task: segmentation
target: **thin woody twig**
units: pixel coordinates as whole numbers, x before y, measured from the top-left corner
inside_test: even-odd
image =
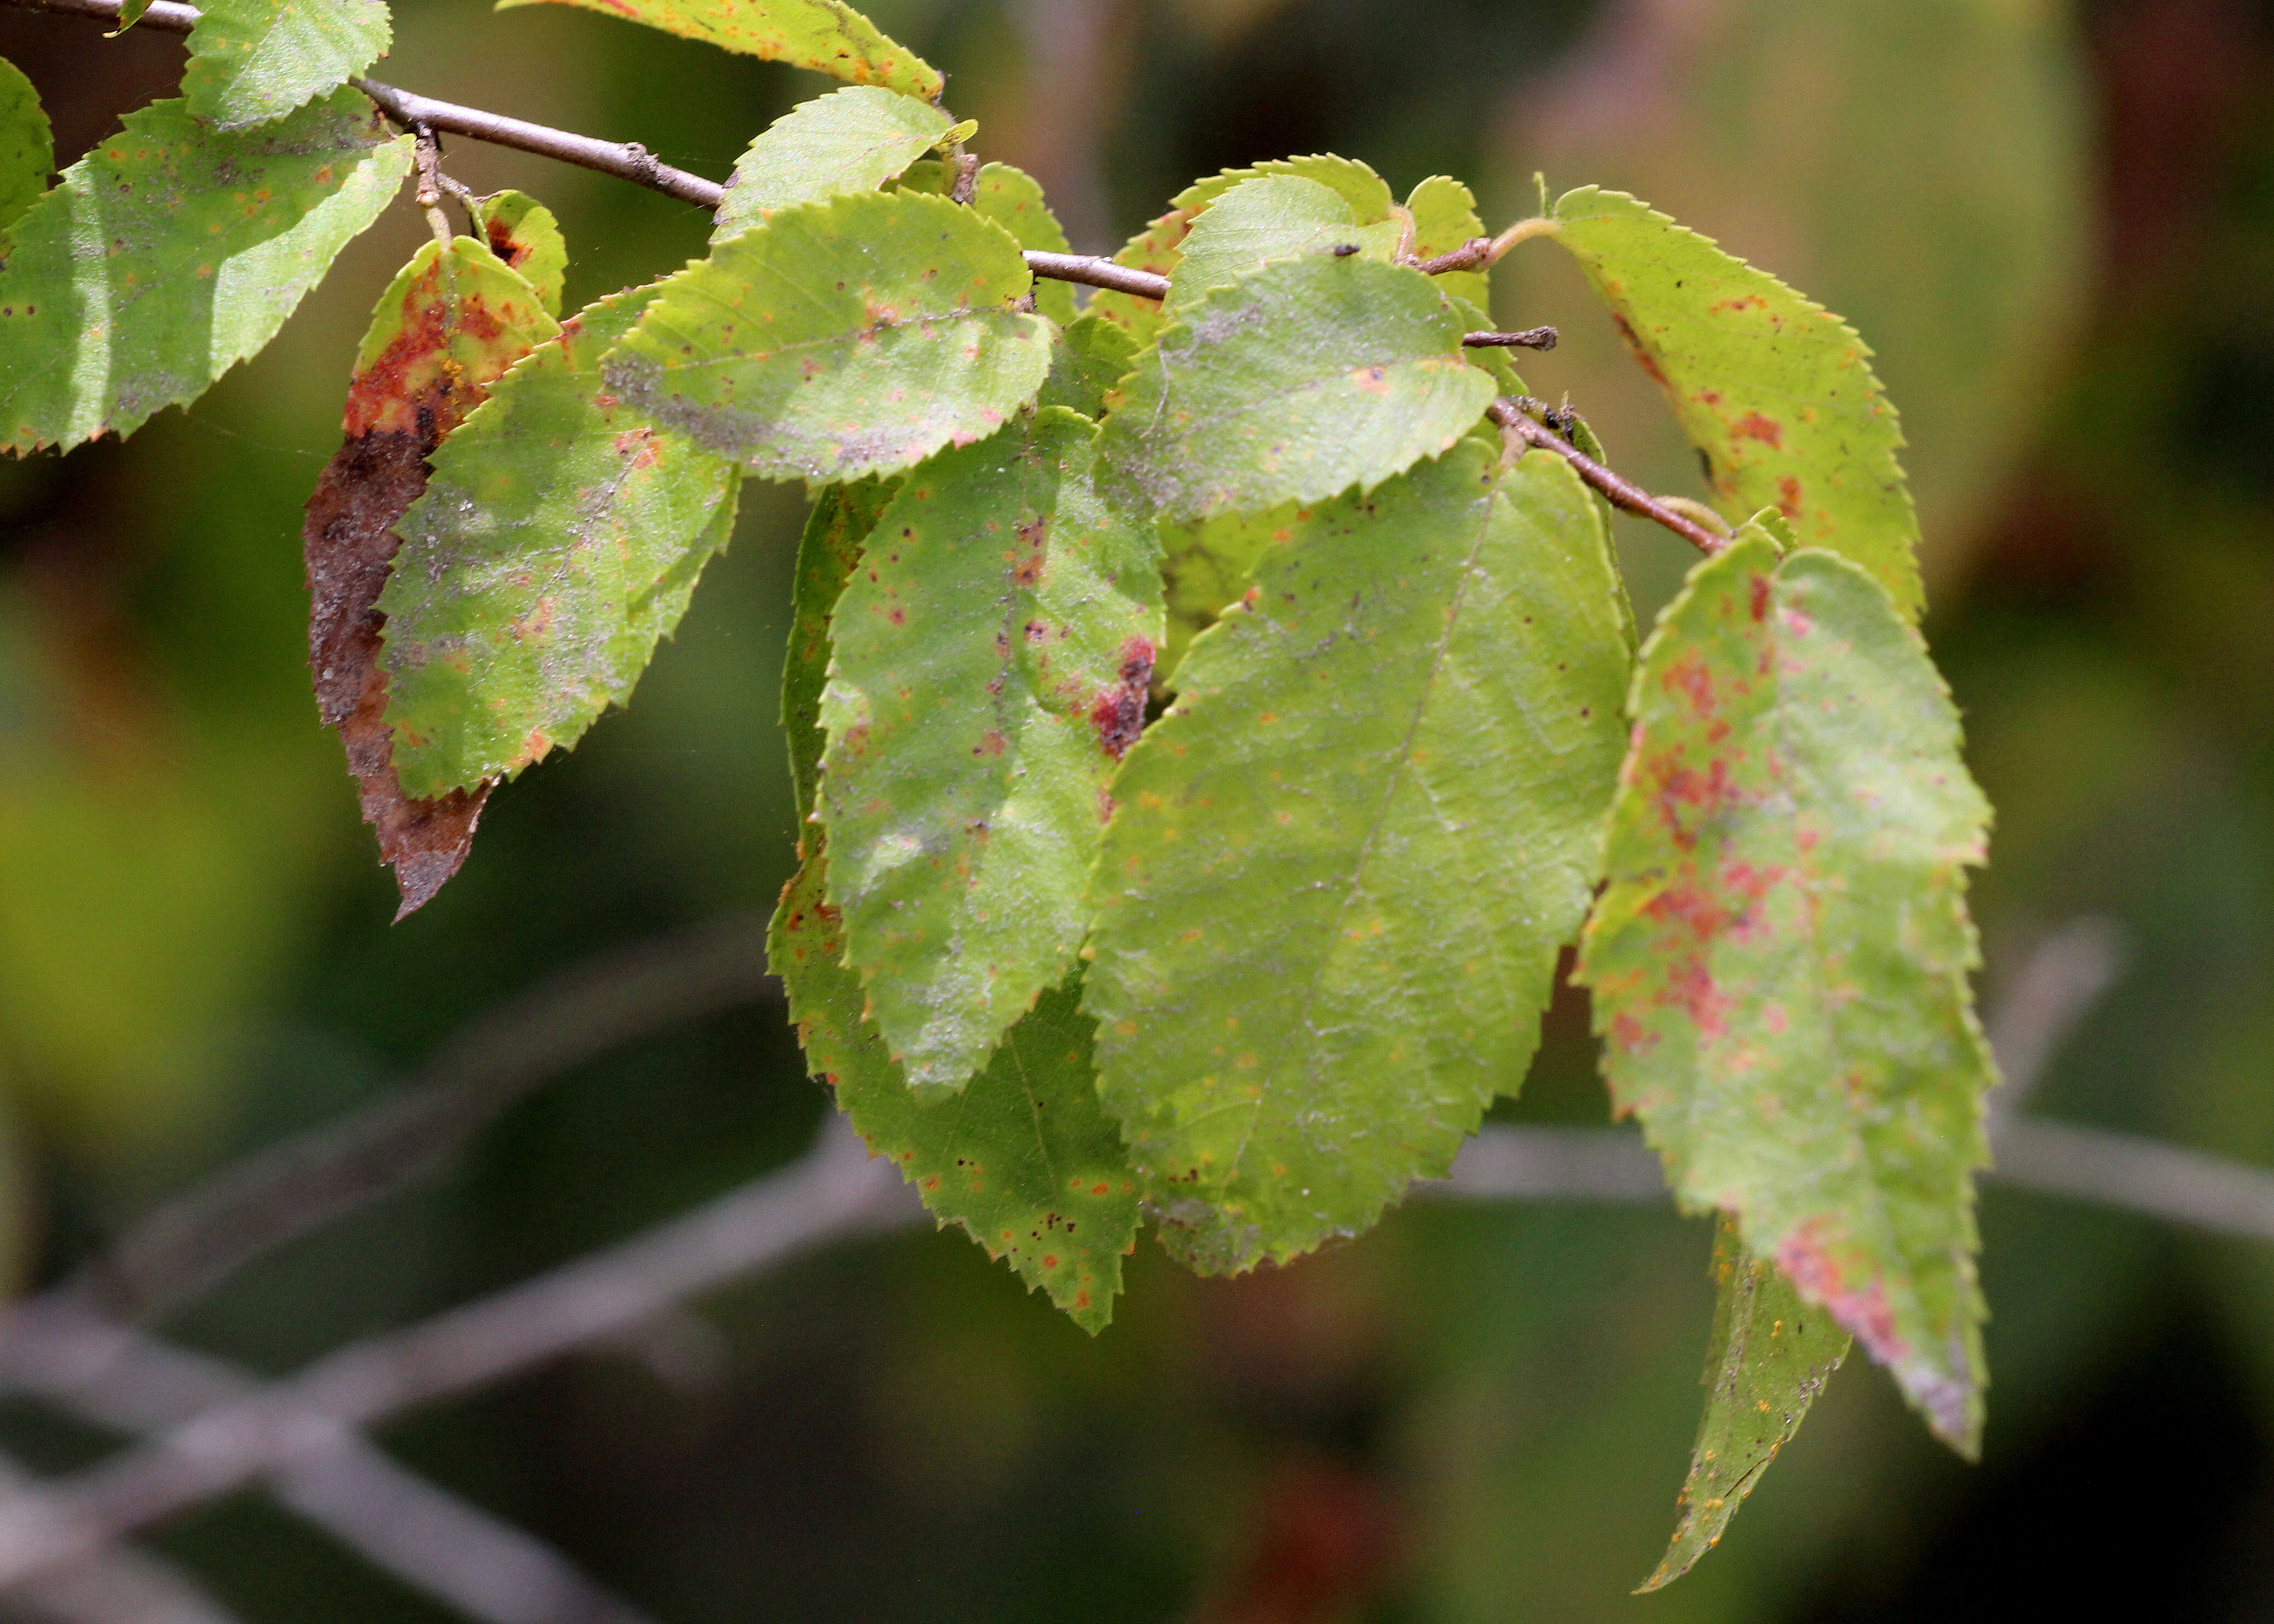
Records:
[[[1535,447],[1554,452],[1570,461],[1583,480],[1622,509],[1653,520],[1689,541],[1709,557],[1727,549],[1730,539],[1710,530],[1667,505],[1583,453],[1551,430],[1525,415],[1514,402],[1503,397],[1487,408],[1487,416],[1503,430]]]
[[[335,1456],[355,1432],[400,1411],[491,1382],[629,1329],[677,1303],[834,1237],[900,1223],[920,1210],[888,1162],[874,1162],[847,1125],[832,1113],[813,1150],[798,1162],[624,1243],[418,1325],[348,1345],[290,1379],[242,1399],[211,1408],[150,1442],[48,1487],[0,1496],[0,1589],[17,1583],[184,1509],[307,1461]]]
[[[270,1486],[279,1501],[400,1581],[486,1624],[651,1624],[644,1615],[602,1589],[550,1546],[407,1470],[359,1435],[347,1435],[335,1453],[303,1459],[270,1477]],[[260,1390],[259,1379],[222,1360],[168,1345],[142,1333],[101,1320],[75,1303],[50,1298],[16,1310],[0,1359],[0,1390],[38,1397],[95,1425],[134,1435],[156,1432]]]
[[[65,1624],[235,1624],[235,1616],[207,1594],[189,1574],[161,1557],[129,1546],[106,1549],[35,1579],[9,1598],[11,1613]],[[29,1487],[37,1480],[10,1459],[0,1457],[0,1492]]]
[[[513,1101],[542,1083],[646,1033],[779,996],[779,985],[764,969],[764,921],[732,917],[601,957],[562,973],[486,1011],[452,1039],[404,1090],[356,1115],[260,1151],[145,1220],[58,1292],[74,1296],[107,1319],[147,1320],[197,1295],[264,1252],[406,1185],[438,1165]],[[9,1333],[0,1327],[0,1357]]]
[[[1465,347],[1480,348],[1526,348],[1542,351],[1554,350],[1559,341],[1559,331],[1552,326],[1541,326],[1528,329],[1508,332],[1480,331],[1465,334],[1462,342]]]

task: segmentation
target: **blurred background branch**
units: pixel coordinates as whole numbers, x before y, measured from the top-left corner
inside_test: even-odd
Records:
[[[953,1236],[915,1223],[704,1289],[699,1307],[493,1342],[492,1380],[271,1468],[133,1546],[195,1588],[102,1603],[110,1615],[430,1624],[439,1618],[852,1620],[1496,1624],[1515,1611],[1585,1624],[1890,1624],[1975,1604],[2093,1614],[2129,1585],[2175,1620],[2258,1617],[2274,1575],[2274,1255],[2263,1244],[2274,1122],[2274,21],[2257,0],[881,0],[878,22],[944,68],[980,152],[1043,176],[1080,249],[1108,251],[1199,174],[1311,150],[1365,157],[1401,192],[1431,172],[1470,178],[1488,221],[1530,213],[1534,176],[1630,189],[1772,268],[1857,324],[1905,415],[1935,608],[1926,628],[1967,716],[1970,762],[2000,809],[1993,864],[1977,886],[2005,1090],[1982,1210],[1994,1396],[1984,1468],[1942,1461],[1867,1370],[1836,1380],[1712,1561],[1646,1604],[1623,1594],[1657,1557],[1692,1427],[1709,1304],[1702,1227],[1675,1221],[1649,1156],[1610,1125],[1583,998],[1560,996],[1531,1074],[1434,1193],[1358,1244],[1235,1281],[1189,1281],[1140,1247],[1114,1328],[1091,1342]],[[544,1282],[798,1164],[825,1111],[751,953],[621,1019],[527,990],[775,900],[798,832],[774,716],[801,493],[749,489],[741,530],[629,710],[513,786],[452,893],[395,931],[335,756],[310,718],[297,527],[373,300],[423,233],[408,207],[350,252],[272,351],[126,443],[0,465],[0,1255],[31,1293],[0,1357],[0,1442],[51,1495],[212,1415],[267,1414],[337,1350],[391,1345]],[[674,169],[723,176],[752,135],[819,82],[577,10],[403,1],[386,79],[562,130],[634,134]],[[1552,249],[1527,244],[1495,270],[1495,327],[1557,326],[1557,350],[1520,359],[1533,395],[1580,405],[1622,476],[1672,497],[1701,488],[1659,398]],[[709,221],[686,204],[522,153],[458,142],[450,171],[478,192],[518,185],[561,214],[576,304],[700,254]],[[3,10],[0,49],[40,85],[66,163],[179,79],[181,40]],[[1663,531],[1621,515],[1621,556],[1645,622],[1695,555]],[[2121,1542],[2075,1511],[2078,1484],[2154,1480]],[[556,1071],[512,1056],[515,1007]]]

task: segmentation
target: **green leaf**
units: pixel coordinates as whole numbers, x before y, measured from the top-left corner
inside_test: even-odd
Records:
[[[1166,628],[1163,654],[1156,667],[1155,681],[1162,687],[1175,688],[1175,672],[1194,637],[1218,620],[1224,610],[1240,599],[1247,590],[1255,567],[1271,544],[1291,541],[1299,512],[1292,504],[1252,515],[1230,515],[1196,523],[1161,525]]]
[[[473,211],[487,245],[498,258],[533,286],[548,313],[558,319],[561,311],[568,256],[565,240],[552,210],[519,191],[507,190],[474,200]]]
[[[1354,485],[1367,490],[1424,457],[1438,455],[1470,428],[1495,395],[1492,380],[1465,359],[1460,318],[1421,273],[1359,257],[1305,259],[1268,267],[1181,312],[1138,364],[1107,426],[1103,455],[1110,498],[1178,522],[1336,495]]]
[[[851,84],[878,86],[924,102],[937,101],[944,90],[944,77],[928,64],[883,34],[870,19],[840,0],[560,0],[741,53],[815,70]],[[498,0],[498,11],[539,2],[536,0]]]
[[[1425,260],[1448,252],[1486,233],[1468,186],[1451,177],[1438,176],[1427,178],[1415,187],[1404,204],[1415,224],[1415,257]],[[1449,299],[1467,302],[1481,312],[1489,312],[1491,301],[1487,274],[1480,271],[1446,272],[1434,279]],[[1492,326],[1488,315],[1482,326]]]
[[[960,1094],[929,1101],[910,1092],[875,1025],[862,1019],[864,996],[857,975],[844,967],[836,917],[824,900],[827,847],[818,830],[809,836],[809,856],[785,893],[769,938],[769,964],[784,983],[810,1069],[832,1086],[839,1103],[875,1154],[889,1158],[941,1223],[954,1222],[1093,1335],[1106,1327],[1121,1286],[1122,1258],[1133,1249],[1141,1219],[1137,1194],[1117,1133],[1097,1099],[1091,1060],[1092,1022],[1079,1008],[1079,981],[1046,991],[1005,1036],[987,1066]]]
[[[1266,161],[1245,169],[1228,170],[1193,184],[1173,199],[1174,208],[1185,215],[1188,225],[1218,200],[1243,184],[1256,177],[1287,177],[1309,180],[1335,191],[1351,207],[1352,222],[1364,227],[1392,219],[1393,197],[1386,183],[1366,163],[1329,154]]]
[[[1047,206],[1042,184],[1025,171],[1007,163],[988,162],[975,175],[971,207],[1008,230],[1022,250],[1065,253],[1070,249],[1065,230]],[[1077,315],[1072,285],[1054,280],[1037,279],[1034,287],[1037,312],[1063,327],[1073,323]],[[903,189],[946,194],[945,165],[929,159],[912,166],[900,184]]]
[[[1109,803],[1106,785],[1143,718],[1147,682],[1162,631],[1154,538],[1108,511],[1091,488],[1095,425],[1052,407],[978,445],[943,454],[909,476],[880,520],[833,619],[834,655],[821,710],[828,741],[819,806],[833,852],[829,900],[843,912],[847,965],[860,973],[882,1034],[920,1091],[958,1088],[983,1064],[1004,1030],[1070,966],[1086,925],[1084,890]]]
[[[1979,957],[1964,903],[1965,867],[1984,861],[1988,808],[1961,760],[1958,717],[1919,637],[1863,568],[1817,548],[1788,556],[1758,523],[1693,574],[1645,646],[1632,693],[1637,730],[1609,823],[1608,886],[1590,921],[1581,957],[1615,1101],[1641,1119],[1685,1206],[1735,1213],[1747,1244],[1864,1342],[1944,1439],[1970,1452],[1981,1425],[1981,1305],[1973,1262],[1972,1172],[1986,1162],[1981,1107],[1992,1069],[1974,1018],[1968,974]]]
[[[1270,262],[1351,248],[1386,263],[1394,256],[1402,231],[1394,220],[1360,228],[1345,198],[1324,184],[1298,176],[1267,176],[1241,183],[1223,194],[1196,220],[1185,241],[1163,310],[1172,316],[1210,289],[1224,287]]]
[[[1628,673],[1606,529],[1589,494],[1562,459],[1535,452],[1502,477],[1493,452],[1471,441],[1381,488],[1295,515],[1255,569],[1255,591],[1194,641],[1178,672],[1179,697],[1124,763],[1094,886],[1096,910],[1084,1001],[1099,1023],[1100,1086],[1173,1251],[1206,1272],[1239,1270],[1364,1230],[1416,1178],[1441,1176],[1494,1095],[1517,1088],[1536,1044],[1559,948],[1577,934],[1599,866],[1602,825],[1625,735],[1620,706]]]
[[[122,0],[117,17],[117,26],[104,37],[114,38],[123,34],[139,21],[147,12],[152,0]]]
[[[1663,1560],[1637,1593],[1653,1591],[1682,1576],[1714,1545],[1781,1447],[1795,1435],[1817,1395],[1846,1357],[1852,1339],[1819,1309],[1804,1302],[1773,1265],[1746,1252],[1734,1225],[1724,1216],[1717,1225],[1713,1266],[1717,1294],[1713,1339],[1702,1381],[1709,1395],[1680,1500],[1677,1527]]]
[[[19,69],[0,57],[0,233],[5,233],[47,189],[53,172],[54,156],[50,127],[34,86]]]
[[[386,616],[387,714],[404,789],[425,798],[509,777],[555,748],[570,748],[610,705],[625,703],[661,639],[677,625],[704,564],[727,543],[734,519],[739,474],[733,463],[644,420],[607,397],[599,380],[600,358],[640,315],[653,289],[614,294],[587,309],[493,386],[488,400],[434,451],[427,491],[395,527],[403,545],[379,604]]]
[[[1140,1220],[1136,1192],[1117,1133],[1098,1100],[1089,1054],[1092,1024],[1076,1010],[1076,986],[1046,992],[1005,1038],[988,1067],[960,1094],[927,1103],[913,1094],[873,1020],[857,974],[846,967],[840,918],[826,902],[826,834],[818,823],[803,821],[802,870],[786,890],[769,936],[769,965],[782,979],[811,1071],[832,1086],[839,1103],[876,1153],[890,1157],[942,1222],[955,1222],[1094,1335],[1107,1323]],[[886,491],[873,482],[825,491],[801,548],[783,703],[802,821],[816,803],[819,735],[816,714],[829,656],[830,620]]]
[[[1775,508],[1791,523],[1802,545],[1835,551],[1872,572],[1908,618],[1916,619],[1924,601],[1916,560],[1918,525],[1896,453],[1903,443],[1898,419],[1870,367],[1870,349],[1841,319],[1630,196],[1591,187],[1569,192],[1555,206],[1555,236],[1571,251],[1615,315],[1642,364],[1660,383],[1690,441],[1706,461],[1716,500],[1733,521],[1763,508]]]
[[[946,444],[965,445],[992,433],[1035,396],[1050,366],[1050,324],[1015,309],[1032,284],[1016,242],[999,226],[942,198],[900,192],[847,196],[784,209],[666,281],[638,324],[605,361],[611,390],[664,424],[770,477],[833,482],[909,468]]]
[[[18,220],[0,283],[0,418],[7,446],[19,453],[50,444],[68,448],[103,432],[127,434],[163,407],[196,399],[223,371],[264,347],[343,246],[371,224],[411,165],[411,137],[388,139],[376,112],[360,94],[344,89],[273,126],[222,135],[194,123],[180,101],[157,102],[132,115]]]
[[[1363,227],[1391,219],[1392,197],[1386,184],[1366,164],[1328,154],[1266,162],[1250,168],[1226,171],[1193,184],[1176,198],[1170,211],[1148,224],[1115,255],[1115,263],[1172,276],[1180,263],[1183,242],[1198,219],[1220,198],[1244,182],[1264,177],[1293,177],[1323,184],[1341,196],[1351,208],[1352,221]],[[1164,320],[1160,302],[1107,290],[1094,295],[1088,309],[1126,327],[1141,346],[1149,343]]]
[[[852,86],[802,103],[779,119],[753,140],[735,166],[718,212],[712,241],[718,243],[760,223],[780,208],[850,193],[875,192],[943,140],[951,126],[948,115],[935,106],[874,86]]]
[[[261,124],[290,113],[365,69],[388,50],[392,22],[384,0],[206,0],[188,38],[190,58],[181,83],[191,114],[223,130]]]
[[[793,595],[793,616],[785,667],[781,714],[801,819],[811,813],[816,803],[825,737],[821,726],[821,704],[827,680],[832,615],[868,538],[897,487],[897,482],[865,480],[823,489],[801,539]]]
[[[1062,405],[1094,419],[1103,417],[1111,394],[1129,372],[1135,357],[1135,344],[1124,329],[1099,316],[1084,316],[1061,329],[1053,350],[1051,371],[1038,397],[1038,405]]]

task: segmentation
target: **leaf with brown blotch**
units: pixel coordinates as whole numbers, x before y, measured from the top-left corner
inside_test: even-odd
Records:
[[[396,780],[387,710],[378,598],[399,542],[392,528],[425,486],[428,457],[511,364],[560,331],[536,289],[484,244],[463,237],[423,247],[382,297],[360,350],[348,395],[343,446],[324,470],[308,503],[303,538],[311,599],[310,655],[321,719],[341,733],[365,820],[376,829],[382,860],[395,868],[402,900],[397,920],[428,901],[463,864],[487,788],[423,801],[406,797]]]

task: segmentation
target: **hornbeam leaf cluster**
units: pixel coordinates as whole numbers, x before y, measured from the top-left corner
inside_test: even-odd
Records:
[[[1860,338],[1834,315],[1632,198],[1588,186],[1492,235],[1462,181],[1437,175],[1397,195],[1364,162],[1298,155],[1196,180],[1107,262],[1075,259],[1036,179],[972,150],[938,72],[840,0],[564,0],[843,81],[755,132],[724,192],[644,154],[354,80],[392,38],[383,0],[211,0],[193,24],[184,98],[143,108],[56,179],[47,121],[25,76],[0,63],[0,440],[18,455],[132,432],[260,349],[415,166],[427,243],[384,293],[346,387],[345,440],[312,495],[305,533],[314,688],[409,912],[458,871],[490,795],[624,706],[734,529],[747,480],[796,484],[812,501],[795,572],[780,710],[801,823],[769,949],[814,1076],[928,1204],[1091,1333],[1105,1328],[1141,1229],[1203,1273],[1285,1263],[1374,1225],[1524,1083],[1564,956],[1576,950],[1615,1109],[1638,1116],[1683,1206],[1719,1225],[1707,1403],[1660,1585],[1710,1549],[1855,1340],[1954,1447],[1975,1447],[1984,1389],[1972,1190],[1992,1067],[1973,1014],[1967,872],[1984,860],[1989,809],[1964,768],[1958,718],[1916,627],[1924,603],[1898,425]],[[1503,345],[1538,312],[1493,309],[1493,264],[1534,240],[1571,252],[1699,451],[1721,516],[1622,480],[1573,405],[1532,401]],[[433,122],[719,205],[707,253],[562,316],[568,245],[534,196],[471,197],[440,166]],[[1705,553],[1640,648],[1608,528],[1613,502]]]

